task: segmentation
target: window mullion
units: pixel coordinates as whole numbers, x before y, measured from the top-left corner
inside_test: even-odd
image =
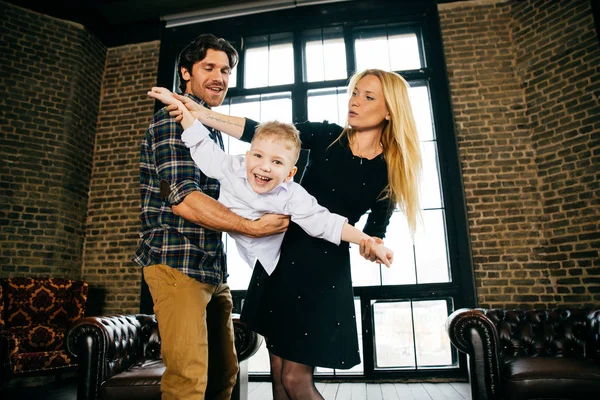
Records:
[[[307,89],[303,81],[305,62],[305,55],[302,46],[302,37],[301,32],[297,31],[293,33],[294,74],[294,83],[292,90],[292,118],[294,122],[302,122],[308,120]]]
[[[344,27],[344,40],[346,51],[346,57],[347,75],[348,77],[352,76],[356,68],[355,55],[354,42],[354,38],[353,31],[350,25]]]

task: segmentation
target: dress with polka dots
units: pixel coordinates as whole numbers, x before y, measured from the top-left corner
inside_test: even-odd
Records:
[[[273,354],[288,360],[308,365],[342,369],[348,369],[360,363],[348,242],[343,242],[338,246],[327,241],[309,236],[297,224],[291,223],[282,244],[280,261],[270,277],[259,264],[254,269],[242,311],[241,320],[266,338],[267,347]],[[382,193],[387,185],[387,167],[382,155],[369,160],[352,155],[346,136],[336,141],[342,131],[341,126],[325,123],[303,123],[295,125],[301,133],[303,148],[309,150],[308,160],[301,184],[323,206],[333,212],[347,217],[350,224],[354,225],[370,209],[364,232],[371,236],[383,238],[393,209],[388,199],[382,199]]]

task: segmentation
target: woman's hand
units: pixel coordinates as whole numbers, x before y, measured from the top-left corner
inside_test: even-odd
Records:
[[[172,111],[168,112],[176,121],[181,123],[184,129],[188,128],[193,124],[194,118],[192,114],[187,108],[182,101],[175,97],[177,95],[169,91],[168,89],[159,87],[154,87],[148,93],[149,96],[158,100],[167,105],[167,109],[172,107]],[[178,96],[181,98],[188,99],[183,96]]]
[[[197,103],[193,100],[185,96],[180,95],[176,93],[173,93],[173,97],[180,102],[191,112],[194,117],[204,123],[206,122],[206,118],[208,109]],[[171,116],[179,120],[183,112],[175,105],[168,105],[167,110]]]
[[[359,250],[362,257],[369,261],[383,263],[383,261],[378,258],[377,253],[377,248],[376,244],[383,245],[383,240],[379,238],[375,237],[370,238],[361,240]]]

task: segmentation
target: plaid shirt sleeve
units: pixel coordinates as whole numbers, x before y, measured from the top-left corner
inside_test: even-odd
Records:
[[[226,261],[221,238],[221,233],[204,228],[174,214],[171,206],[181,203],[186,196],[195,191],[202,192],[217,200],[219,193],[219,181],[207,177],[196,167],[189,150],[181,139],[183,129],[164,108],[155,114],[142,142],[140,160],[140,179],[142,207],[140,236],[142,240],[133,260],[141,266],[156,264],[165,264],[177,269],[187,275],[205,283],[218,284],[226,274]],[[221,145],[220,133],[216,132],[210,138]]]
[[[155,159],[155,164],[159,178],[168,182],[170,189],[170,193],[166,199],[167,205],[176,205],[182,202],[187,195],[194,191],[202,191],[199,183],[202,177],[191,157],[189,150],[185,145],[181,139],[183,128],[174,119],[167,117],[155,121],[151,128],[154,139],[152,145],[152,149]]]

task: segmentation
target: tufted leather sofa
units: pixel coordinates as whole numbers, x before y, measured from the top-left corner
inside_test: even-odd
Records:
[[[470,380],[473,400],[520,399],[596,399],[600,391],[600,310],[587,310],[575,308],[559,308],[543,310],[474,309],[458,309],[447,318],[446,329],[451,341],[457,349],[467,354]]]
[[[55,374],[76,368],[76,365],[66,350],[65,337],[68,329],[85,314],[88,292],[87,282],[60,278],[48,278],[14,277],[0,279],[0,386],[15,377],[45,374]]]
[[[160,381],[165,368],[160,356],[160,339],[157,322],[154,315],[136,314],[84,318],[78,321],[67,335],[67,349],[77,360],[80,366],[78,379],[77,400],[108,399],[112,400],[161,399]],[[262,337],[246,328],[235,314],[233,321],[236,347],[239,364],[239,371],[232,399],[237,400],[246,400],[248,395],[248,372],[247,359],[256,353],[262,341]]]

